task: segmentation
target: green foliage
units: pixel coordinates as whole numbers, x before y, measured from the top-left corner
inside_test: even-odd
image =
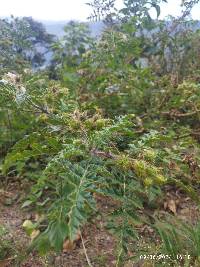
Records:
[[[139,229],[146,224],[156,229],[161,239],[160,250],[165,251],[175,257],[183,248],[184,254],[192,247],[194,261],[199,257],[199,226],[192,227],[184,225],[176,228],[176,223],[166,224],[156,220],[148,211],[160,208],[166,189],[163,185],[170,185],[181,190],[199,205],[200,161],[199,128],[200,93],[198,66],[198,49],[199,32],[186,29],[185,16],[176,29],[178,34],[174,36],[174,29],[166,31],[166,23],[152,20],[148,11],[152,6],[160,16],[159,1],[125,1],[125,8],[118,12],[119,23],[112,23],[95,43],[89,38],[87,25],[71,22],[65,29],[66,36],[54,45],[54,56],[51,68],[43,72],[15,74],[9,73],[3,76],[0,85],[1,98],[0,105],[2,132],[0,142],[3,159],[2,171],[4,175],[17,175],[22,179],[28,179],[33,184],[22,208],[31,207],[44,215],[44,221],[33,226],[41,233],[32,241],[31,249],[36,248],[42,255],[51,250],[61,251],[65,240],[74,241],[87,222],[98,210],[98,196],[108,199],[114,204],[112,210],[105,215],[108,229],[118,237],[117,266],[123,265],[129,255],[130,244],[139,238]],[[114,7],[111,0],[106,7],[102,7],[109,16],[109,6]],[[168,66],[164,68],[166,61],[166,51],[169,51]],[[6,32],[10,22],[3,21]],[[142,59],[148,59],[148,66],[142,64]],[[26,43],[22,45],[24,54],[26,50]],[[8,71],[6,66],[2,72]]]
[[[129,20],[129,18],[134,18],[138,25],[142,21],[152,21],[150,10],[151,8],[155,9],[158,18],[160,15],[160,3],[163,2],[167,2],[167,0],[140,0],[136,1],[132,0],[124,0],[123,2],[124,6],[122,9],[118,10],[115,6],[115,0],[93,0],[88,3],[88,5],[92,8],[93,12],[89,18],[94,20],[101,20],[103,19],[106,23],[111,24],[115,23],[119,19],[123,21],[123,22]]]
[[[1,31],[0,36],[0,61],[1,73],[6,73],[6,71],[13,71],[22,72],[24,68],[41,66],[45,60],[44,55],[49,49],[49,47],[53,40],[53,36],[47,33],[44,26],[40,22],[34,21],[31,17],[17,18],[11,17],[9,20],[1,19],[0,22]],[[37,47],[43,47],[40,49]]]
[[[3,265],[11,264],[14,266],[19,266],[24,258],[25,258],[25,256],[22,252],[20,246],[21,244],[19,245],[14,238],[13,234],[5,226],[1,224],[0,227],[0,263]]]
[[[127,137],[130,141],[134,138],[135,116],[133,115],[120,116],[114,120],[106,120],[93,114],[89,119],[87,113],[80,113],[77,109],[71,115],[71,111],[60,112],[60,105],[54,114],[48,114],[42,131],[31,133],[23,139],[17,142],[12,149],[6,156],[3,167],[4,173],[15,166],[15,170],[24,172],[33,160],[41,160],[46,167],[42,169],[35,185],[32,190],[32,194],[25,206],[32,204],[38,205],[38,209],[47,208],[48,212],[46,215],[49,221],[49,225],[41,237],[36,238],[36,245],[40,248],[45,240],[52,248],[59,249],[63,241],[63,236],[73,240],[80,228],[86,221],[89,216],[95,211],[95,203],[94,192],[110,197],[126,206],[123,209],[119,208],[114,213],[119,219],[127,214],[126,225],[130,225],[126,233],[122,234],[126,236],[131,233],[136,237],[136,232],[131,230],[135,222],[139,220],[137,213],[139,209],[143,208],[143,198],[148,199],[148,191],[144,193],[142,187],[143,181],[150,173],[154,177],[161,177],[160,172],[156,167],[145,167],[146,171],[141,178],[139,174],[139,164],[144,164],[140,161],[128,157],[128,143],[126,146],[123,141]],[[154,181],[155,186],[166,181],[164,178],[159,180]],[[42,203],[38,200],[46,195],[45,194],[49,195],[46,202],[44,198]],[[129,186],[124,190],[125,179]],[[35,127],[41,127],[40,119]],[[58,231],[57,240],[54,236],[55,231]],[[92,119],[94,122],[91,128],[89,123]],[[55,122],[55,132],[52,132],[53,126]],[[32,105],[34,109],[36,105],[33,101]],[[64,236],[63,232],[64,228],[66,231]],[[135,197],[130,197],[133,193]],[[51,127],[47,126],[51,123]]]
[[[200,227],[198,222],[195,226],[188,224],[184,223],[179,220],[172,221],[170,222],[157,222],[155,226],[156,226],[162,242],[159,252],[170,255],[171,261],[174,262],[180,262],[180,261],[188,263],[188,266],[194,262],[194,259],[197,259],[196,264],[199,260],[199,248],[200,244],[199,235]]]
[[[76,82],[78,78],[76,74],[74,69],[80,64],[82,60],[82,56],[86,51],[92,47],[93,40],[90,36],[90,32],[88,24],[71,21],[64,27],[64,36],[59,40],[52,45],[53,52],[53,57],[51,61],[50,70],[50,74],[49,72],[50,77],[54,78],[58,78],[62,79],[66,83],[72,86],[74,82]]]

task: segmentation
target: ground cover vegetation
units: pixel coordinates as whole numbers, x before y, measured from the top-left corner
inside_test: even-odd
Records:
[[[150,0],[124,0],[124,9],[116,10],[113,1],[96,1],[89,3],[92,9],[91,18],[105,21],[105,29],[97,40],[91,38],[87,24],[72,22],[65,27],[65,36],[59,40],[47,33],[41,24],[29,18],[0,20],[0,76],[0,112],[1,198],[6,195],[10,184],[17,179],[22,184],[29,185],[20,199],[21,209],[37,215],[34,220],[28,219],[24,221],[23,227],[31,241],[27,248],[27,255],[35,251],[42,255],[74,248],[79,239],[82,243],[88,266],[126,266],[130,263],[134,266],[199,266],[200,258],[199,193],[200,187],[200,54],[199,46],[200,34],[198,23],[190,18],[190,11],[198,1],[183,1],[181,18],[170,17],[166,20],[160,20],[160,3],[168,1]],[[98,217],[104,218],[104,227],[116,240],[113,250],[114,259],[112,263],[101,258],[99,265],[95,265],[93,259],[89,258],[84,243],[87,233],[85,229]],[[7,230],[0,224],[0,262],[9,259],[8,251],[12,251],[10,241],[5,241],[2,237]],[[52,53],[51,63],[44,68],[39,68],[45,61],[44,55],[47,51]],[[11,257],[5,264],[19,264],[15,257]],[[188,213],[182,214],[186,209],[194,211],[191,218]],[[109,208],[105,213],[105,207],[109,202]],[[43,46],[42,53],[37,46]]]

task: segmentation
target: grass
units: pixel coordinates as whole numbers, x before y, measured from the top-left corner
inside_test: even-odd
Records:
[[[11,263],[12,261],[12,266],[20,266],[20,261],[21,263],[24,258],[24,257],[23,253],[19,250],[17,245],[14,240],[12,235],[9,231],[4,225],[0,225],[0,264],[6,265],[7,263]]]

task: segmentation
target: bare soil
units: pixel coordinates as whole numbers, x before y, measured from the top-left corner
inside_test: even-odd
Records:
[[[74,248],[58,254],[51,253],[45,257],[40,257],[36,252],[26,255],[26,249],[30,243],[30,239],[26,234],[22,226],[23,222],[28,219],[33,220],[36,214],[22,210],[21,205],[26,193],[27,185],[21,185],[18,180],[15,180],[0,188],[0,227],[5,227],[6,233],[3,237],[4,242],[8,242],[7,250],[4,259],[0,261],[0,267],[74,267],[89,267],[86,257],[81,238],[77,241]],[[85,227],[82,235],[88,257],[93,267],[111,267],[116,265],[116,249],[117,243],[114,237],[106,230],[104,218],[101,216],[97,216],[87,225]],[[161,217],[170,214],[176,215],[184,221],[187,222],[194,223],[198,221],[200,217],[199,210],[192,200],[176,189],[170,187],[166,189],[166,194],[160,205],[160,209],[150,210],[151,213],[157,212]],[[102,199],[97,197],[97,202],[102,213],[105,214],[111,210],[114,204],[108,199]],[[141,239],[147,240],[151,235],[151,239],[154,234],[151,228],[145,226],[140,229]],[[143,262],[135,264],[132,261],[123,265],[126,267],[136,267],[153,266]]]

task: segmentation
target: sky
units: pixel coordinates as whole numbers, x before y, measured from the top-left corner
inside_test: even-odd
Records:
[[[69,20],[73,19],[76,20],[85,21],[90,14],[91,8],[84,3],[89,2],[89,0],[0,0],[1,4],[0,5],[0,17],[11,16],[9,15],[20,16],[31,16],[36,19],[41,20],[50,20],[54,21]],[[161,16],[162,18],[170,14],[176,16],[180,14],[180,10],[179,6],[182,0],[168,0],[168,4],[163,4],[162,9]],[[194,9],[192,14],[194,19],[200,19],[200,3]],[[123,0],[116,0],[117,4],[117,7],[121,7]]]

